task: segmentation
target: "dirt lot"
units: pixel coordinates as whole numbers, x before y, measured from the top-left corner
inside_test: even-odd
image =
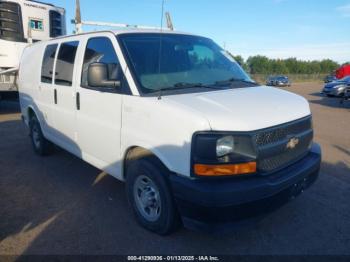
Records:
[[[62,150],[47,158],[41,158],[34,155],[25,129],[20,120],[17,103],[0,103],[0,254],[14,255],[27,254],[181,254],[317,254],[350,254],[350,102],[341,107],[336,100],[322,97],[319,93],[322,84],[296,84],[289,89],[304,96],[310,101],[314,117],[314,123],[316,134],[315,140],[322,145],[324,155],[320,179],[311,189],[279,210],[269,215],[262,221],[249,227],[222,236],[188,231],[184,229],[168,237],[161,237],[148,232],[139,227],[133,219],[127,205],[123,184]]]

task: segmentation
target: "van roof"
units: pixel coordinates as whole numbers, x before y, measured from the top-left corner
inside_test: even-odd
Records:
[[[70,38],[82,36],[87,35],[92,35],[100,33],[111,33],[117,36],[118,35],[133,33],[133,34],[142,33],[157,33],[179,35],[183,35],[196,36],[196,34],[192,34],[187,32],[175,31],[174,31],[167,29],[159,30],[155,29],[149,30],[151,29],[125,29],[123,30],[104,30],[75,34],[62,36],[54,38],[48,40],[40,41],[34,43],[28,46],[28,47],[42,44],[45,45],[46,43],[50,43],[56,40],[60,40],[65,39],[69,40]]]
[[[177,34],[194,35],[189,33],[178,31],[173,31],[166,29],[161,30],[159,29],[137,29],[129,28],[131,29],[117,30],[104,30],[89,32],[82,33],[62,36],[48,40],[42,42],[48,42],[53,41],[59,39],[63,39],[67,38],[68,39],[72,37],[75,37],[83,35],[92,35],[100,33],[111,33],[115,35],[118,35],[132,33],[153,33],[172,34]]]
[[[116,35],[118,35],[128,33],[156,33],[173,34],[180,34],[193,35],[191,34],[186,32],[176,31],[172,31],[168,29],[162,29],[164,30],[158,29],[129,29],[125,30],[113,30],[112,32]]]

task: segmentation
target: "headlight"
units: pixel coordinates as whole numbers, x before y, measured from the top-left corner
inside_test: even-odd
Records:
[[[252,137],[248,135],[208,132],[202,132],[194,135],[192,145],[192,169],[194,174],[200,176],[214,176],[237,175],[255,173],[256,171],[256,153],[253,144]]]
[[[341,85],[333,87],[339,90],[337,91],[342,91],[346,89],[348,87],[345,85]]]
[[[233,136],[227,136],[217,140],[216,151],[217,158],[218,157],[222,157],[234,152],[234,140]]]

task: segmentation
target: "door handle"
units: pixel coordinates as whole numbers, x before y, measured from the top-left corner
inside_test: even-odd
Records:
[[[54,103],[57,104],[57,89],[54,89]]]
[[[78,91],[76,94],[76,109],[79,110],[80,110],[80,94]]]

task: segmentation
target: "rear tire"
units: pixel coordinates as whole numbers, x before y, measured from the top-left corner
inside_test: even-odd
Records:
[[[49,155],[52,151],[53,146],[51,142],[46,139],[43,134],[42,131],[40,124],[36,116],[33,116],[30,120],[29,124],[30,130],[30,136],[33,148],[36,154],[41,156],[45,156]]]
[[[158,160],[151,157],[144,159],[139,159],[131,161],[127,167],[126,174],[127,172],[126,186],[127,196],[137,221],[145,228],[160,235],[167,235],[175,231],[178,227],[180,223],[180,219],[171,191],[171,189],[167,180],[168,172]]]

